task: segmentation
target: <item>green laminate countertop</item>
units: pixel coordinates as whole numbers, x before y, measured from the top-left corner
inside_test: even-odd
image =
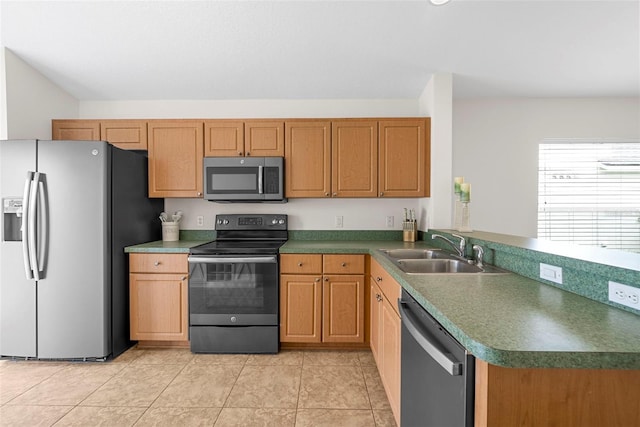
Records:
[[[290,240],[281,248],[280,253],[355,253],[370,254],[434,317],[469,351],[477,357],[491,364],[509,367],[543,367],[621,369],[640,369],[640,316],[513,273],[504,275],[460,274],[407,275],[376,250],[378,249],[430,247],[426,242],[406,243],[399,241],[310,241]]]
[[[164,241],[161,240],[125,247],[125,253],[189,253],[190,248],[209,242],[211,240],[190,240]]]

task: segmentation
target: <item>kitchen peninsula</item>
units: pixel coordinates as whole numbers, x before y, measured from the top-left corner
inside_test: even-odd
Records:
[[[320,240],[311,240],[313,232],[302,232],[306,240],[295,239],[298,233],[293,231],[288,242],[280,248],[280,254],[362,254],[366,256],[365,277],[369,276],[373,263],[378,264],[400,286],[405,289],[469,351],[476,356],[475,425],[519,425],[525,419],[536,425],[557,421],[559,425],[637,425],[640,420],[639,396],[640,372],[640,316],[514,273],[499,275],[406,275],[377,249],[433,247],[435,242],[422,240],[414,243],[407,243],[397,240],[340,240],[335,234],[315,233]],[[182,242],[183,248],[164,248],[158,242],[126,248],[128,252],[188,252],[189,242]],[[369,329],[369,312],[365,321]],[[372,238],[381,238],[375,232]]]

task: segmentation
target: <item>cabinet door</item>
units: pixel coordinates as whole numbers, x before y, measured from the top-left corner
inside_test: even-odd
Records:
[[[203,122],[187,120],[160,120],[149,122],[148,128],[149,156],[149,197],[202,197],[203,179]]]
[[[147,150],[147,125],[146,121],[136,120],[104,120],[100,122],[100,139],[107,141],[113,145],[123,149],[138,150]]]
[[[285,138],[285,193],[287,197],[331,197],[331,183],[331,123],[327,121],[292,121],[285,124],[286,133]]]
[[[204,156],[224,156],[231,157],[244,156],[244,122],[236,120],[211,120],[204,122]]]
[[[424,197],[429,196],[430,155],[428,119],[412,119],[410,120],[387,120],[379,122],[379,197]]]
[[[255,120],[251,121],[245,121],[245,135],[244,152],[245,156],[262,157],[280,157],[284,156],[284,122],[276,120]]]
[[[324,276],[323,289],[323,317],[322,334],[323,342],[342,342],[359,343],[364,342],[364,275],[331,275]]]
[[[400,425],[400,377],[401,361],[401,321],[399,316],[392,307],[389,299],[383,298],[380,329],[380,347],[382,362],[382,368],[380,372],[383,383],[385,387],[391,408],[397,423]]]
[[[280,288],[280,342],[321,342],[322,293],[321,277],[317,275],[281,275]]]
[[[138,340],[183,341],[188,340],[188,285],[187,276],[182,274],[136,274],[130,274],[130,323],[131,339]]]
[[[97,120],[52,120],[52,140],[100,140],[100,122]]]
[[[377,121],[346,120],[332,122],[332,197],[377,197],[378,155]]]
[[[383,299],[381,291],[372,277],[370,281],[370,347],[379,371],[381,370],[381,365],[382,361],[379,354],[380,348],[380,335],[381,325],[382,303]]]

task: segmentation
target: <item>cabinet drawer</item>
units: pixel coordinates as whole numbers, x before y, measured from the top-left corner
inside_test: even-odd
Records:
[[[188,273],[188,262],[187,260],[188,254],[147,253],[143,254],[137,253],[130,253],[130,272],[135,273]]]
[[[364,274],[364,255],[353,255],[338,254],[334,255],[324,255],[323,260],[323,270],[324,274]]]
[[[398,312],[397,301],[401,295],[401,287],[396,280],[392,278],[376,260],[372,258],[371,261],[371,276],[378,285],[380,289],[391,304],[394,311]]]
[[[322,254],[282,254],[280,258],[280,269],[282,274],[322,274]]]

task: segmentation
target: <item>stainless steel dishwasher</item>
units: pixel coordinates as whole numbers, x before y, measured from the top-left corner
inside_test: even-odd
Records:
[[[403,290],[398,304],[402,320],[401,339],[401,427],[442,427],[473,426],[475,357],[470,354],[426,311],[415,300],[410,294]]]

